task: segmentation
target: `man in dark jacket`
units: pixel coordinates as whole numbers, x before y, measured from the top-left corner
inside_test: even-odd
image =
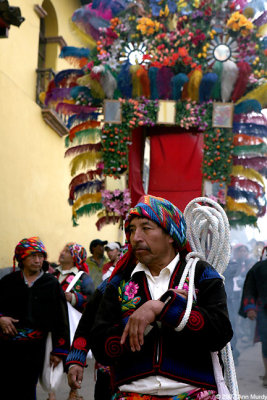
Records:
[[[221,277],[211,266],[204,262],[197,262],[194,282],[195,286],[195,300],[186,326],[181,332],[177,328],[186,310],[188,281],[181,290],[177,288],[186,265],[186,226],[184,218],[180,210],[167,200],[147,195],[130,211],[125,227],[127,238],[130,244],[128,252],[119,261],[104,291],[94,319],[92,330],[76,332],[71,353],[67,363],[73,364],[69,372],[69,383],[73,386],[79,385],[82,379],[83,354],[91,347],[96,360],[111,367],[111,374],[115,399],[137,400],[146,395],[151,399],[163,397],[167,399],[180,398],[193,398],[212,399],[217,394],[217,390],[210,351],[221,350],[232,337],[231,325],[228,317],[224,287]]]
[[[44,361],[46,338],[49,330],[52,334],[53,347],[50,358],[51,365],[57,366],[61,360],[65,360],[70,346],[68,315],[65,296],[56,278],[44,272],[48,269],[47,254],[44,246],[39,238],[34,237],[21,240],[15,248],[14,263],[15,268],[15,258],[18,262],[19,271],[13,272],[3,277],[0,281],[0,349],[1,359],[0,368],[1,390],[1,398],[16,400],[34,400],[36,395],[36,386]]]
[[[262,344],[262,355],[264,367],[263,386],[267,388],[267,258],[256,263],[247,273],[244,285],[239,313],[243,317],[252,320],[257,319],[257,328],[260,340]],[[265,252],[267,249],[265,246]]]

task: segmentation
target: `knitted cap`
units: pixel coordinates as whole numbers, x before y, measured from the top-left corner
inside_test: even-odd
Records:
[[[129,213],[125,222],[125,230],[127,239],[129,242],[129,224],[132,218],[136,217],[140,217],[147,218],[153,221],[163,228],[174,240],[179,250],[183,249],[186,244],[186,223],[184,217],[182,213],[177,207],[167,200],[162,198],[149,195],[144,195],[139,202],[134,208],[130,209]]]
[[[87,273],[89,272],[88,266],[86,262],[87,257],[87,253],[84,247],[76,243],[72,243],[72,242],[66,245],[69,249],[74,262],[74,264],[78,269],[83,271]]]
[[[15,253],[13,259],[13,267],[15,270],[15,261],[16,259],[19,263],[20,262],[28,256],[34,253],[39,253],[39,252],[44,254],[45,260],[47,257],[47,253],[45,247],[43,243],[40,239],[39,237],[32,237],[30,238],[26,238],[21,240],[17,245],[15,249]]]

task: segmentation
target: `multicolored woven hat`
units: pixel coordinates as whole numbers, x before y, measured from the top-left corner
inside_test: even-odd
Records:
[[[87,253],[84,247],[79,244],[71,242],[69,243],[67,243],[67,245],[73,258],[74,264],[79,270],[82,270],[87,273],[89,272],[88,266],[86,262],[87,257]]]
[[[21,240],[17,245],[15,249],[15,253],[13,259],[13,269],[15,269],[15,261],[16,259],[19,263],[28,256],[34,253],[39,253],[39,252],[44,254],[45,260],[47,257],[47,253],[45,247],[43,243],[40,239],[39,237],[33,237],[29,238],[26,238]]]
[[[183,215],[181,211],[174,205],[168,200],[150,195],[144,195],[139,202],[134,208],[130,209],[129,213],[125,222],[125,230],[128,241],[129,239],[129,234],[128,227],[130,222],[133,217],[140,217],[147,218],[153,221],[163,228],[174,240],[179,250],[181,250],[185,247],[186,243],[186,223]]]

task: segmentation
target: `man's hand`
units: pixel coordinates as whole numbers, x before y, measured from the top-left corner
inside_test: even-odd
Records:
[[[54,369],[62,360],[61,358],[55,355],[51,354],[50,355],[50,366],[54,367],[52,368]]]
[[[129,339],[130,346],[132,351],[140,351],[141,347],[144,342],[144,333],[147,326],[152,323],[156,320],[157,314],[158,316],[164,307],[164,303],[159,300],[149,300],[135,311],[133,313],[130,317],[123,332],[121,339],[122,346],[126,341],[128,335]]]
[[[247,315],[247,317],[251,320],[255,320],[257,316],[257,314],[255,310],[251,309],[252,310],[248,310]]]
[[[0,318],[0,327],[3,333],[10,336],[14,337],[17,333],[17,330],[14,324],[20,321],[15,319],[14,319],[11,317],[4,317],[4,316]]]
[[[82,367],[78,365],[72,365],[68,372],[68,383],[72,390],[73,389],[80,389],[83,378],[83,367]]]
[[[72,299],[72,294],[69,292],[65,292],[66,301],[71,303]]]

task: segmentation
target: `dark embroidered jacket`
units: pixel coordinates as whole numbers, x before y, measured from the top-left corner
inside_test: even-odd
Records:
[[[68,315],[65,296],[56,278],[51,275],[46,273],[35,282],[33,286],[29,287],[25,284],[22,272],[18,271],[4,276],[0,281],[0,316],[8,316],[20,320],[15,325],[17,329],[18,333],[16,337],[12,338],[1,333],[0,338],[1,341],[7,340],[20,341],[28,341],[43,340],[44,344],[48,332],[52,331],[53,353],[64,359],[68,353],[70,345]]]
[[[94,285],[92,279],[87,273],[83,273],[75,284],[70,293],[74,294],[76,302],[74,306],[74,308],[81,312],[83,311],[87,302],[94,291]],[[71,271],[70,272],[70,273],[66,275],[62,282],[60,284],[64,292],[66,291],[71,281],[70,278],[75,277],[75,273]],[[60,275],[60,270],[56,269],[56,271],[52,274],[58,279]]]
[[[180,332],[175,331],[185,311],[186,301],[180,296],[171,291],[167,291],[162,297],[162,300],[169,299],[158,318],[151,331],[146,335],[144,344],[139,352],[131,352],[128,344],[121,346],[120,341],[121,335],[131,313],[151,298],[146,277],[143,272],[137,272],[130,278],[131,271],[116,275],[107,286],[97,311],[93,328],[89,334],[76,336],[72,353],[78,355],[76,362],[82,364],[81,354],[91,347],[97,361],[105,365],[112,365],[111,371],[114,385],[116,387],[150,375],[160,375],[199,387],[216,388],[211,359],[210,352],[221,350],[232,337],[232,331],[227,311],[225,291],[222,280],[216,271],[206,263],[199,261],[196,268],[195,285],[197,298],[192,310],[187,326]],[[180,261],[175,269],[170,280],[169,288],[177,288],[186,263]]]
[[[267,259],[256,263],[247,273],[244,285],[239,313],[241,316],[246,317],[249,310],[252,309],[256,310],[258,307],[263,308],[267,311]]]

